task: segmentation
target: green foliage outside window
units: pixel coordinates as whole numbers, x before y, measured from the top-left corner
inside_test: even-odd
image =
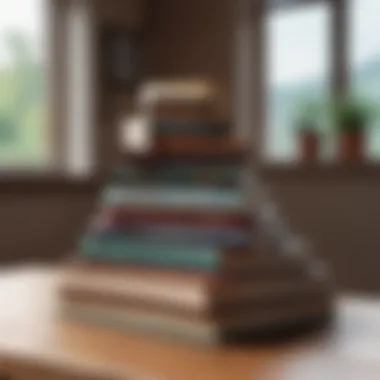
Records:
[[[48,153],[47,134],[45,116],[45,97],[44,68],[43,63],[34,56],[31,48],[31,44],[26,35],[13,32],[5,35],[5,44],[7,56],[6,61],[0,63],[0,166],[24,165],[39,165],[47,160]]]

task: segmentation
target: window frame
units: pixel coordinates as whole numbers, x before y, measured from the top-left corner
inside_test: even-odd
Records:
[[[245,77],[253,88],[250,98],[255,103],[252,108],[254,112],[249,111],[248,106],[243,110],[241,109],[237,112],[245,112],[249,119],[243,123],[236,120],[237,130],[252,142],[253,150],[252,154],[261,168],[269,168],[271,172],[276,172],[282,168],[290,169],[300,164],[271,162],[261,153],[266,125],[267,89],[266,80],[267,76],[265,51],[267,43],[265,21],[271,9],[267,0],[255,1],[241,0],[239,5],[237,29],[241,28],[242,24],[249,22],[251,27],[246,29],[245,39],[250,39],[250,43],[254,46],[253,51],[247,52],[240,51],[236,56],[237,65],[242,60],[248,60],[252,68],[249,75],[245,74]],[[327,3],[331,8],[331,15],[330,62],[331,98],[335,100],[348,93],[349,87],[349,37],[348,0],[313,0],[304,5],[315,3]],[[242,84],[237,84],[237,91],[241,98],[249,94]],[[326,163],[320,162],[319,166],[337,167],[336,162]],[[285,6],[290,7],[302,6],[304,0]],[[249,10],[247,17],[247,6]],[[363,166],[367,165],[364,161]]]
[[[74,168],[70,168],[68,161],[69,151],[68,147],[69,139],[69,120],[67,116],[68,104],[68,61],[66,57],[68,49],[68,20],[70,7],[77,5],[90,5],[92,0],[44,0],[46,9],[45,13],[46,17],[45,23],[46,29],[47,60],[46,65],[46,116],[49,150],[51,162],[44,165],[29,168],[25,165],[5,166],[0,166],[0,185],[28,183],[46,184],[57,183],[66,184],[72,182],[83,183],[87,181],[93,182],[95,177],[93,167],[97,161],[97,157],[91,157],[88,173],[76,173]],[[96,83],[95,79],[91,77],[91,86],[93,90]],[[94,152],[96,148],[94,135],[91,148]],[[95,62],[91,68],[91,75],[94,71]],[[95,134],[96,129],[92,128],[91,133]],[[95,102],[95,93],[91,102]],[[95,26],[94,17],[91,22]],[[94,116],[92,120],[95,127]]]

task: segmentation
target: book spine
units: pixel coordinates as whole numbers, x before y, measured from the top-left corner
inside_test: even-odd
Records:
[[[241,171],[237,165],[204,165],[200,166],[188,164],[189,165],[179,165],[172,164],[168,165],[153,165],[150,167],[138,169],[132,165],[124,165],[116,169],[112,174],[109,182],[114,185],[149,185],[153,186],[162,185],[174,185],[178,187],[187,186],[206,186],[222,188],[232,188],[241,186]]]
[[[187,247],[174,244],[160,244],[130,240],[112,240],[102,239],[98,237],[86,236],[82,241],[80,245],[80,250],[84,256],[93,260],[106,260],[114,262],[127,263],[142,265],[151,265],[155,267],[170,268],[181,268],[196,269],[208,271],[215,270],[219,265],[223,254],[217,247],[209,246],[197,246]]]
[[[184,164],[201,164],[199,165],[214,164],[225,165],[234,164],[243,166],[249,155],[249,150],[238,147],[229,147],[217,146],[211,149],[203,146],[197,148],[196,146],[188,147],[175,146],[169,147],[165,144],[161,147],[158,143],[148,154],[140,155],[129,154],[128,152],[124,153],[122,157],[124,163],[132,163],[147,167],[156,164],[165,164],[169,161]]]
[[[202,210],[193,210],[153,209],[138,209],[131,207],[116,207],[114,208],[106,208],[100,215],[100,219],[104,219],[113,225],[124,227],[139,223],[172,224],[177,224],[183,226],[201,227],[206,228],[212,226],[216,228],[241,229],[245,230],[252,228],[254,222],[252,217],[241,212],[234,212],[230,211],[226,212]]]
[[[298,283],[288,287],[286,283],[278,283],[276,287],[262,288],[259,283],[253,285],[249,283],[244,285],[247,289],[251,285],[251,292],[244,294],[237,293],[232,297],[226,297],[221,293],[215,293],[211,294],[204,290],[199,294],[182,292],[173,286],[160,292],[159,284],[151,284],[152,288],[156,290],[155,294],[145,291],[142,286],[132,289],[127,285],[117,287],[117,291],[113,288],[108,288],[98,285],[74,282],[61,289],[61,293],[65,299],[83,303],[92,303],[104,306],[130,308],[136,308],[150,312],[160,312],[175,315],[180,315],[189,319],[206,319],[218,322],[245,314],[253,314],[258,310],[272,310],[278,307],[296,307],[303,304],[308,305],[324,301],[329,294],[325,287],[305,282],[301,288]]]
[[[61,289],[60,296],[68,301],[78,302],[82,304],[91,303],[101,306],[132,308],[136,308],[150,312],[155,312],[159,311],[169,313],[174,316],[181,316],[190,319],[204,319],[214,316],[211,305],[205,304],[198,305],[193,302],[187,302],[179,297],[174,301],[161,296],[159,299],[146,296],[135,295],[128,293],[123,295],[114,293],[109,291],[98,291],[91,288],[83,288],[75,285],[71,285]]]
[[[144,241],[159,243],[167,243],[180,244],[192,246],[196,244],[208,245],[213,244],[219,244],[226,247],[248,245],[251,243],[252,237],[249,231],[227,228],[216,228],[210,227],[206,228],[194,227],[186,227],[175,225],[141,224],[135,224],[124,228],[116,226],[96,226],[89,230],[91,234],[100,236],[109,240],[118,240],[121,238],[132,239],[136,239]]]
[[[61,314],[66,318],[70,320],[79,321],[96,325],[105,325],[113,328],[127,331],[131,329],[135,331],[138,330],[157,334],[168,337],[187,339],[200,343],[209,344],[216,342],[218,338],[218,332],[212,324],[204,323],[194,323],[183,318],[158,316],[154,314],[140,311],[127,310],[122,308],[118,308],[102,307],[98,305],[87,305],[68,300],[61,303]]]
[[[211,210],[213,209],[228,210],[237,210],[242,209],[244,202],[243,194],[239,191],[232,190],[212,189],[205,189],[194,187],[185,189],[179,188],[132,186],[128,187],[122,186],[110,186],[104,191],[101,202],[107,206],[124,205],[131,205],[143,208],[160,207],[170,207],[182,209],[203,208]]]
[[[166,136],[200,136],[198,135],[209,137],[228,137],[230,130],[228,123],[197,122],[196,122],[182,118],[183,119],[173,119],[167,118],[158,120],[155,124],[156,129],[159,137]]]

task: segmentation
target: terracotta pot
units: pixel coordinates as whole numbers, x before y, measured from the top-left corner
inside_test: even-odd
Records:
[[[319,157],[319,139],[318,135],[314,132],[310,131],[304,131],[299,133],[299,140],[301,155],[301,161],[308,164],[317,162]]]
[[[361,131],[352,131],[348,132],[340,134],[339,145],[339,157],[343,162],[348,163],[352,163],[361,162],[363,158],[363,135]]]

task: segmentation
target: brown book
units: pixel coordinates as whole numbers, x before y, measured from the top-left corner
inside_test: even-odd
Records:
[[[219,320],[191,319],[187,316],[181,316],[157,310],[151,311],[130,307],[102,305],[95,303],[84,303],[76,301],[63,300],[61,304],[61,312],[64,317],[70,320],[99,325],[105,325],[109,327],[123,330],[130,329],[173,337],[179,337],[207,343],[218,343],[225,333],[259,332],[268,327],[275,328],[286,325],[290,322],[299,323],[313,320],[325,316],[331,309],[330,301],[326,298],[306,304],[301,302],[296,305],[280,305],[269,308],[257,308],[252,311],[243,313]]]
[[[112,280],[107,280],[102,277],[102,287],[96,277],[91,279],[84,277],[79,280],[74,278],[68,278],[61,290],[61,297],[67,301],[80,303],[85,305],[92,304],[104,307],[119,307],[129,309],[136,309],[151,313],[158,312],[185,318],[191,320],[210,320],[221,323],[230,319],[247,314],[253,314],[257,311],[264,310],[271,310],[280,306],[289,307],[296,307],[301,304],[310,305],[323,301],[329,293],[323,283],[308,280],[284,282],[276,282],[267,281],[263,283],[251,284],[242,284],[238,286],[230,287],[227,292],[187,288],[180,285],[169,286],[160,282],[155,284],[142,281],[138,287],[138,281],[124,281],[124,286],[116,288],[111,285]]]
[[[159,140],[154,148],[154,153],[159,154],[171,154],[169,155],[183,154],[207,156],[222,155],[231,155],[244,154],[241,144],[229,137],[225,138],[199,138],[195,137],[191,138],[182,138],[177,137],[173,138],[163,138]]]
[[[121,267],[110,265],[97,265],[90,262],[74,262],[67,267],[62,289],[73,298],[89,297],[113,303],[128,303],[153,307],[168,307],[175,311],[180,311],[198,316],[211,315],[222,315],[235,310],[239,307],[252,308],[251,300],[255,298],[256,306],[262,302],[260,295],[267,294],[266,299],[268,303],[279,296],[304,293],[308,286],[319,282],[312,279],[302,271],[299,262],[275,260],[271,261],[256,260],[256,264],[244,274],[233,277],[212,274],[186,273],[175,271],[130,267]]]
[[[194,161],[201,159],[203,163],[214,161],[221,163],[243,163],[247,162],[250,153],[249,149],[231,138],[188,138],[169,137],[160,139],[154,144],[150,150],[140,154],[127,153],[122,155],[125,160],[131,162],[135,161],[141,164],[152,162],[159,160],[172,159]]]

